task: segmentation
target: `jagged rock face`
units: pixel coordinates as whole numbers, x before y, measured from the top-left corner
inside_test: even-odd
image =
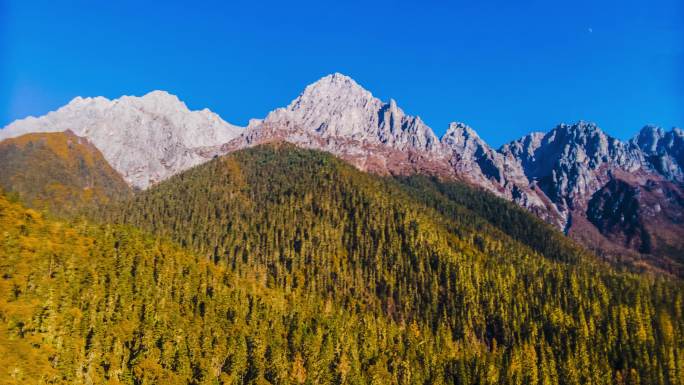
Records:
[[[660,163],[673,164],[675,157],[671,155],[682,145],[666,145],[676,139],[666,140],[661,130],[650,130],[626,144],[605,134],[593,123],[579,122],[573,125],[560,125],[546,134],[534,133],[502,147],[499,152],[517,160],[530,181],[540,187],[565,219],[564,229],[571,236],[610,259],[631,260],[636,264],[645,263],[641,260],[646,256],[648,266],[681,275],[683,264],[675,257],[684,250],[684,225],[684,208],[681,198],[683,194],[681,185],[670,183],[665,179],[676,180],[675,173],[662,172],[675,169],[671,167],[659,169],[650,163],[646,152],[650,152],[666,160]]]
[[[608,181],[611,170],[616,169],[633,172],[641,169],[644,163],[643,156],[638,148],[622,142],[605,134],[593,123],[579,122],[573,125],[561,124],[542,137],[538,134],[532,134],[502,148],[502,152],[518,159],[528,178],[537,183],[550,199],[563,211],[571,210],[586,203],[586,199]]]
[[[533,132],[519,139],[508,144],[503,145],[499,150],[500,153],[511,156],[514,160],[516,158],[524,170],[531,170],[534,166],[535,160],[535,153],[541,145],[542,141],[546,134],[541,132]]]
[[[457,171],[469,175],[479,174],[484,178],[492,180],[501,185],[505,184],[504,183],[505,174],[503,156],[492,149],[481,139],[473,129],[462,123],[451,123],[441,142],[453,153],[452,162]]]
[[[680,187],[670,182],[650,179],[641,184],[626,174],[612,179],[592,196],[587,205],[586,217],[602,235],[618,246],[616,250],[618,255],[629,258],[629,251],[650,255],[650,263],[659,268],[681,276],[684,271],[684,202],[684,193]]]
[[[240,134],[241,129],[226,122],[210,110],[191,111],[176,97],[163,91],[154,91],[142,97],[125,96],[111,101],[103,97],[89,98],[76,98],[60,109],[38,118],[31,117],[16,121],[0,131],[0,140],[32,132],[59,132],[69,130],[93,143],[102,153],[105,158],[124,178],[131,186],[143,189],[172,175],[209,159],[200,155],[205,147],[221,145]]]
[[[430,128],[422,122],[420,118],[406,115],[392,99],[389,103],[383,103],[349,77],[337,73],[325,77],[311,85],[287,107],[278,109],[270,113],[264,121],[272,126],[295,127],[308,133],[315,132],[319,136],[325,138],[343,138],[369,144],[383,144],[399,150],[434,151],[438,149],[439,141]]]
[[[63,108],[39,118],[29,118],[15,122],[0,132],[0,140],[30,132],[64,131],[70,129],[80,136],[86,137],[101,151],[108,162],[133,186],[143,188],[218,155],[267,142],[286,141],[302,147],[327,151],[344,159],[362,170],[383,174],[424,173],[463,180],[515,202],[571,235],[589,231],[628,248],[643,248],[641,243],[632,240],[626,244],[614,234],[636,232],[607,214],[610,210],[625,211],[627,203],[642,202],[639,197],[630,198],[634,187],[646,192],[645,185],[663,185],[668,180],[672,182],[664,191],[676,192],[667,196],[683,195],[684,136],[680,128],[665,132],[661,129],[649,126],[630,142],[624,143],[605,134],[593,123],[562,124],[547,133],[532,133],[495,151],[485,143],[473,129],[462,123],[452,123],[440,140],[420,118],[406,115],[392,99],[387,103],[379,100],[349,77],[337,73],[325,77],[310,85],[286,107],[274,110],[263,120],[251,120],[246,130],[230,125],[208,110],[191,111],[173,95],[157,91],[141,97],[124,97],[111,101],[104,98],[77,98]],[[681,229],[680,218],[660,215],[657,222],[665,229]],[[667,210],[679,213],[676,205]],[[659,193],[650,193],[646,196],[657,198]],[[618,183],[617,178],[632,187]],[[640,210],[639,218],[646,217]]]
[[[274,141],[287,141],[303,147],[328,151],[348,161],[362,170],[383,174],[401,174],[423,172],[446,176],[455,176],[447,161],[448,154],[431,129],[417,117],[406,115],[393,100],[385,104],[348,77],[337,73],[325,77],[310,85],[287,107],[274,110],[264,120],[253,120],[242,135],[223,146],[218,153],[223,153],[262,143]]]
[[[619,179],[613,179],[593,195],[588,204],[587,217],[599,230],[603,235],[612,235],[617,238],[621,238],[623,245],[647,253],[651,252],[651,244],[650,237],[644,226],[643,219],[639,214],[640,206],[639,198],[641,194],[640,188],[629,184]]]
[[[450,154],[450,161],[458,174],[470,175],[477,180],[488,180],[503,188],[514,185],[525,186],[529,183],[518,159],[505,153],[497,152],[484,142],[472,128],[462,123],[451,123],[445,134],[440,141]]]
[[[535,213],[547,221],[561,227],[564,221],[561,215],[548,201],[541,192],[536,190],[531,186],[518,159],[509,154],[496,151],[483,141],[472,128],[462,123],[451,123],[445,134],[441,139],[442,144],[450,155],[449,162],[456,175],[461,175],[473,184],[480,186],[500,196],[513,201]]]
[[[684,131],[678,128],[674,128],[666,133],[662,128],[648,125],[644,127],[637,136],[629,142],[643,151],[646,161],[659,173],[671,181],[684,183]]]

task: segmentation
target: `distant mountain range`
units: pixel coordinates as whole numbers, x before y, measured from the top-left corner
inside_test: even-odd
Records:
[[[256,384],[681,384],[684,371],[684,255],[681,132],[648,127],[626,144],[608,136],[592,123],[563,124],[546,133],[534,133],[493,150],[467,125],[453,122],[441,139],[418,118],[406,115],[393,100],[384,104],[347,77],[335,73],[310,86],[288,106],[240,129],[207,110],[191,111],[174,96],[158,91],[139,97],[80,99],[43,117],[20,120],[0,132],[0,299],[0,379],[1,383]]]
[[[325,77],[310,85],[286,107],[274,110],[261,120],[252,120],[246,128],[227,123],[210,110],[190,111],[178,98],[163,91],[155,91],[141,97],[126,96],[113,100],[102,98],[77,98],[58,110],[38,118],[31,117],[13,122],[0,131],[0,140],[29,133],[70,131],[89,140],[132,188],[143,190],[180,172],[218,156],[254,145],[277,141],[286,141],[301,147],[328,151],[362,170],[385,175],[429,174],[440,178],[462,180],[522,206],[607,258],[614,259],[627,258],[659,269],[678,270],[684,262],[684,132],[676,127],[668,131],[647,125],[631,141],[623,142],[606,134],[595,124],[581,121],[570,125],[562,124],[545,133],[532,133],[496,149],[492,148],[464,123],[451,123],[441,139],[420,118],[405,114],[394,100],[384,103],[348,77],[337,73]]]

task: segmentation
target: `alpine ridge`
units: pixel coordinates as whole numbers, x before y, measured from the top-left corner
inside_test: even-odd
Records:
[[[499,154],[478,137],[474,130],[461,123],[452,123],[447,132],[441,139],[418,117],[408,115],[398,107],[394,100],[384,103],[347,76],[337,73],[327,76],[308,86],[288,107],[278,109],[268,114],[264,120],[254,120],[243,134],[225,145],[217,155],[259,144],[282,140],[304,147],[328,151],[346,160],[363,170],[382,174],[401,175],[416,173],[424,173],[463,180],[484,188],[497,195],[519,203],[557,226],[563,226],[561,214],[534,189],[529,187],[521,168],[513,161]]]
[[[467,182],[520,205],[610,260],[625,256],[637,260],[647,255],[667,270],[681,268],[681,261],[673,257],[682,252],[676,238],[682,233],[684,213],[684,134],[678,127],[668,131],[647,125],[632,140],[624,142],[605,134],[595,123],[582,121],[572,124],[560,124],[547,133],[534,132],[497,149],[491,148],[468,124],[452,122],[440,139],[420,117],[406,114],[393,99],[383,102],[348,76],[335,72],[311,84],[286,107],[276,109],[261,119],[253,119],[246,128],[233,126],[208,110],[191,111],[176,97],[160,90],[141,97],[123,97],[113,100],[102,98],[76,98],[66,106],[43,117],[18,120],[0,131],[0,139],[31,132],[72,130],[78,135],[88,138],[131,186],[142,189],[217,156],[265,143],[283,141],[305,148],[328,151],[364,171],[385,175],[424,174]],[[627,220],[617,197],[609,195],[627,192],[630,198],[651,206],[632,213],[633,220]],[[659,212],[654,205],[657,200],[661,200]],[[632,233],[640,228],[638,238]]]
[[[418,117],[407,116],[393,100],[385,104],[360,86],[353,79],[338,73],[324,77],[310,86],[286,108],[277,109],[269,114],[264,121],[267,123],[294,126],[317,133],[323,137],[344,137],[354,140],[377,144],[384,144],[399,150],[416,150],[429,152],[437,150],[438,139],[429,127]]]
[[[445,182],[422,175],[388,178],[362,172],[329,153],[278,143],[236,151],[187,170],[115,204],[82,221],[61,221],[31,210],[0,193],[0,358],[0,378],[7,384],[55,383],[184,384],[589,384],[682,384],[684,324],[682,313],[684,281],[622,272],[596,260],[582,248],[520,207],[461,183]]]
[[[665,132],[662,128],[650,125],[646,125],[640,132],[630,143],[639,147],[643,152],[648,163],[658,172],[664,176],[669,180],[684,183],[684,175],[683,171],[684,163],[684,131],[678,128],[673,128],[670,132]]]
[[[29,117],[12,123],[0,131],[0,140],[35,132],[59,132],[69,130],[91,141],[103,154],[105,158],[124,178],[133,187],[143,189],[170,176],[207,160],[201,153],[204,148],[223,144],[240,133],[240,128],[224,121],[217,115],[209,110],[191,111],[175,96],[163,91],[153,91],[141,97],[127,96],[112,100],[102,97],[86,98],[76,97],[67,105],[42,117]]]

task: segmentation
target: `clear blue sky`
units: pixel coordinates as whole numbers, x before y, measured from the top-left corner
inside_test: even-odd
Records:
[[[594,121],[611,134],[620,138],[631,137],[644,123],[684,127],[684,8],[682,0],[602,1],[370,1],[286,1],[198,1],[182,3],[170,1],[56,1],[0,0],[0,126],[27,115],[41,115],[62,105],[77,95],[117,97],[123,94],[139,95],[160,88],[176,94],[192,108],[211,108],[228,121],[241,125],[293,100],[306,85],[331,72],[346,73],[383,100],[394,98],[407,113],[420,116],[440,135],[450,121],[463,121],[474,127],[494,147],[534,130],[548,131],[557,123],[582,119]]]

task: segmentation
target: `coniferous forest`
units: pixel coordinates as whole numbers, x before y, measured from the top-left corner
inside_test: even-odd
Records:
[[[363,173],[328,154],[279,144],[239,151],[191,169],[130,197],[126,193],[117,201],[64,214],[30,208],[31,202],[10,190],[0,196],[0,383],[175,384],[684,384],[684,283],[674,276],[636,272],[608,265],[535,217],[510,204],[466,185],[418,176],[391,178]]]

